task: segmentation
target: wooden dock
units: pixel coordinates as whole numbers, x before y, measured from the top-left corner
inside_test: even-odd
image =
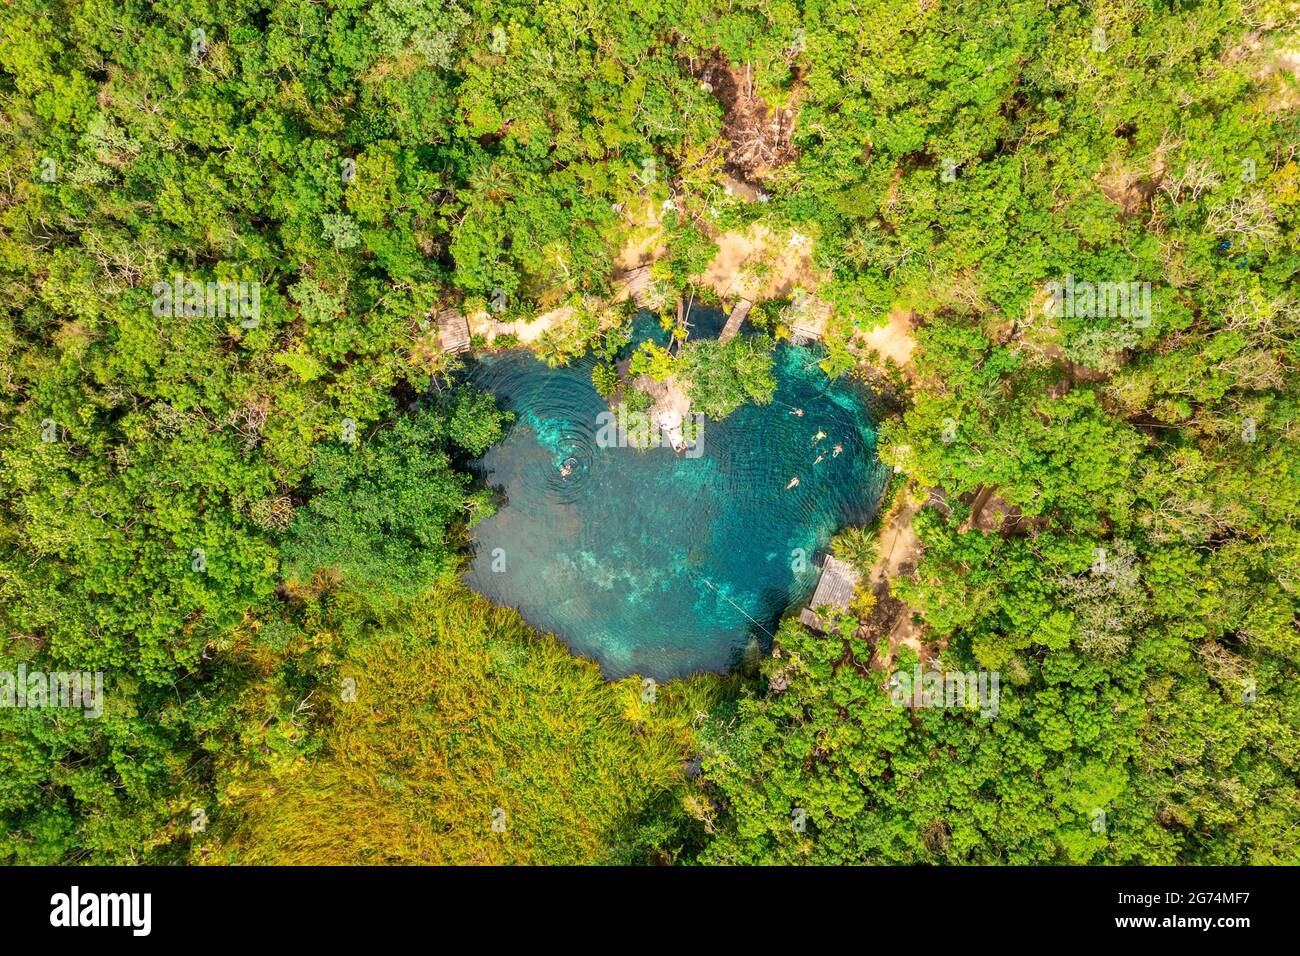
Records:
[[[794,325],[790,327],[791,340],[791,344],[796,345],[809,345],[821,340],[821,332],[816,329],[798,325]]]
[[[724,343],[735,337],[753,305],[752,301],[742,298],[734,306],[718,339]]]
[[[471,339],[469,326],[466,317],[458,311],[451,309],[447,309],[438,313],[437,320],[438,332],[440,345],[443,352],[460,352],[469,348]]]
[[[629,270],[624,277],[623,284],[629,298],[640,308],[649,308],[649,292],[651,277],[651,268],[648,264]]]
[[[822,572],[814,593],[807,607],[801,610],[800,617],[801,623],[817,631],[824,630],[820,615],[816,612],[820,608],[831,608],[842,611],[847,609],[852,601],[860,576],[859,572],[847,563],[827,555],[822,566]]]

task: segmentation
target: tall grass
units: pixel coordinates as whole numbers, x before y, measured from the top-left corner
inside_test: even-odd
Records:
[[[684,783],[683,762],[693,751],[692,717],[710,707],[720,683],[707,677],[657,687],[653,703],[644,701],[639,678],[606,684],[593,663],[578,659],[552,637],[538,635],[512,610],[497,607],[453,582],[401,607],[376,636],[352,646],[339,674],[356,682],[356,702],[333,701],[323,755],[295,772],[265,777],[246,789],[242,824],[219,855],[227,861],[258,864],[572,864],[600,862],[614,844],[625,844],[639,814],[652,803],[679,797]],[[504,832],[493,832],[493,811],[504,810]]]

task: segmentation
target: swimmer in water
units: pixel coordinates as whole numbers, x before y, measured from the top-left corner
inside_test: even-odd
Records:
[[[800,481],[798,477],[794,476],[786,486],[786,491],[799,485]]]
[[[794,408],[787,414],[792,414],[798,417],[803,417],[804,413],[802,408]]]
[[[827,437],[825,432],[819,430],[813,438],[813,443],[816,444],[822,440]]]
[[[569,458],[564,462],[560,472],[560,478],[567,478],[572,473],[575,460],[573,458]]]
[[[818,464],[822,462],[825,457],[825,453],[821,454],[815,459],[814,464]]]
[[[833,449],[833,457],[837,457],[843,450],[842,444],[836,444]]]

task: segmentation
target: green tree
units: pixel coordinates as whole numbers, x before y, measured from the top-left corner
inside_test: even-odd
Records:
[[[499,438],[506,417],[492,410],[489,398],[461,396],[451,408],[428,408],[401,419],[354,446],[342,443],[320,447],[311,471],[310,486],[314,494],[296,515],[283,547],[286,576],[304,583],[322,571],[335,571],[346,585],[359,592],[381,590],[404,596],[419,593],[435,580],[453,571],[460,558],[453,547],[458,534],[492,512],[487,490],[471,491],[469,477],[452,469],[453,446],[475,455]]]

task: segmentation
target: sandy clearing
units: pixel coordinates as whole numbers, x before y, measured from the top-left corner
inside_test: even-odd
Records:
[[[888,323],[861,334],[860,340],[865,347],[877,353],[881,361],[891,360],[901,369],[906,367],[916,346],[913,330],[914,312],[905,310],[894,310],[890,314]]]
[[[713,236],[720,249],[703,273],[696,277],[696,281],[713,289],[721,298],[745,298],[755,301],[789,296],[797,287],[811,292],[826,280],[812,261],[813,239],[798,232],[778,234],[761,225],[754,225],[743,231],[730,231]]]
[[[468,316],[471,336],[482,336],[490,345],[495,338],[506,335],[515,335],[521,345],[527,345],[535,342],[546,332],[561,325],[574,314],[574,307],[566,305],[543,313],[531,320],[517,320],[510,322],[500,322],[484,311],[475,312]]]
[[[667,248],[663,241],[661,207],[648,197],[640,197],[634,208],[621,210],[624,221],[628,228],[628,234],[623,247],[615,259],[615,268],[625,272],[654,261],[667,254]]]
[[[724,300],[744,298],[754,301],[789,296],[796,289],[810,291],[826,280],[812,261],[813,240],[799,233],[778,234],[757,224],[744,231],[725,232],[714,236],[720,248],[706,270],[694,280],[713,289]],[[633,212],[624,214],[632,232],[614,262],[620,274],[646,266],[666,254],[658,208],[647,199]],[[472,336],[483,338],[488,343],[504,335],[515,335],[521,345],[532,345],[546,332],[562,324],[573,314],[572,306],[563,306],[543,313],[529,321],[501,322],[484,310],[467,315]],[[807,313],[799,322],[800,330],[817,336],[824,331],[830,306],[811,298]],[[899,347],[888,344],[895,332],[875,331],[876,335],[897,353]],[[630,292],[625,286],[614,296],[613,302],[624,300]]]

